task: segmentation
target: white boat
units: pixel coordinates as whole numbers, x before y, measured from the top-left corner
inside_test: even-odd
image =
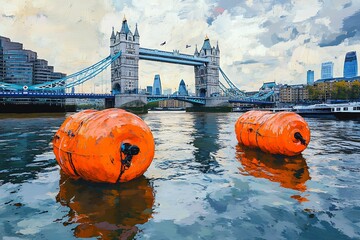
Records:
[[[332,105],[331,107],[331,111],[337,119],[349,119],[360,120],[360,102],[351,102],[353,103],[340,104]]]
[[[294,112],[302,116],[313,117],[319,117],[334,118],[334,115],[331,110],[333,104],[313,104],[315,105],[301,106],[294,106],[293,109]]]

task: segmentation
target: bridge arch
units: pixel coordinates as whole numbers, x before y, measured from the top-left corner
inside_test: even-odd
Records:
[[[206,88],[201,88],[200,87],[199,92],[200,97],[205,97],[206,95]]]
[[[119,83],[114,83],[112,89],[114,94],[115,93],[120,93],[121,91],[121,87]]]

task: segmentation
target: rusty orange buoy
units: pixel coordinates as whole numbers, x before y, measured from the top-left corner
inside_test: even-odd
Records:
[[[268,111],[248,111],[239,117],[235,125],[235,131],[238,142],[243,145],[249,147],[256,147],[267,153],[284,155],[289,156],[294,156],[305,150],[310,141],[310,131],[308,125],[304,119],[296,113],[290,112],[281,112],[275,113]]]
[[[53,149],[57,162],[66,174],[75,179],[81,178],[89,181],[98,182],[107,182],[112,183],[129,181],[140,176],[147,170],[153,159],[155,146],[153,136],[148,126],[137,116],[124,110],[118,109],[107,109],[102,111],[90,110],[83,111],[70,116],[65,120],[54,136],[53,141]]]

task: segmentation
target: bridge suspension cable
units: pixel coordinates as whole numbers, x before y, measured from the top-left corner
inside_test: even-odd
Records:
[[[225,94],[226,95],[232,98],[236,98],[250,101],[254,101],[265,100],[274,94],[274,92],[273,90],[266,92],[259,92],[251,96],[246,96],[244,91],[242,91],[238,88],[236,86],[226,75],[220,67],[219,66],[219,70],[225,80],[230,87],[231,88],[227,88],[223,83],[219,81],[219,86],[220,88]]]
[[[93,65],[73,74],[61,79],[46,83],[42,84],[33,85],[28,88],[31,90],[54,89],[57,89],[70,88],[74,86],[78,85],[94,77],[100,73],[104,70],[114,61],[121,55],[121,51],[119,52],[113,56],[109,56],[106,58],[98,62]]]
[[[227,91],[230,92],[234,95],[242,97],[245,97],[245,93],[238,88],[236,86],[227,76],[221,68],[219,66],[219,70],[225,80],[230,87],[231,88]]]
[[[55,90],[69,88],[83,83],[88,80],[93,78],[97,75],[103,71],[113,62],[119,57],[121,56],[121,51],[113,56],[109,56],[102,60],[80,71],[67,76],[66,77],[49,82],[45,82],[45,83],[28,86],[28,90]],[[10,90],[22,90],[24,86],[14,84],[10,84],[2,82],[0,82],[0,88],[4,88]]]

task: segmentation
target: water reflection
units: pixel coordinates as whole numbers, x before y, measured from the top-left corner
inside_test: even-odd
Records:
[[[32,114],[23,114],[15,115],[9,114],[6,119],[4,114],[0,114],[0,170],[0,181],[16,183],[20,183],[29,179],[36,177],[36,174],[44,168],[50,167],[56,165],[52,152],[51,140],[56,130],[62,122],[65,114],[54,114],[44,115],[43,117]]]
[[[216,160],[213,154],[219,150],[220,146],[218,142],[219,130],[219,115],[206,113],[199,113],[194,120],[194,131],[192,135],[194,139],[192,143],[195,148],[194,153],[195,161],[201,164],[199,168],[201,172],[206,173],[217,173],[218,171],[219,164]]]
[[[257,178],[264,178],[274,182],[280,183],[280,186],[302,192],[306,191],[306,181],[311,179],[306,161],[302,155],[292,157],[288,157],[264,153],[259,150],[246,148],[237,144],[236,149],[236,157],[242,165],[240,169],[241,174],[253,176]],[[292,198],[296,199],[300,202],[308,201],[306,198],[299,195],[293,195]]]
[[[74,236],[80,238],[100,237],[103,239],[127,239],[132,238],[138,231],[137,224],[142,224],[148,221],[152,216],[154,200],[154,192],[152,186],[144,176],[129,182],[115,185],[105,184],[91,183],[80,180],[78,181],[71,179],[61,172],[60,183],[60,190],[56,198],[57,202],[61,202],[61,205],[69,207],[70,210],[63,220],[63,225],[74,224],[78,224],[73,230]]]

